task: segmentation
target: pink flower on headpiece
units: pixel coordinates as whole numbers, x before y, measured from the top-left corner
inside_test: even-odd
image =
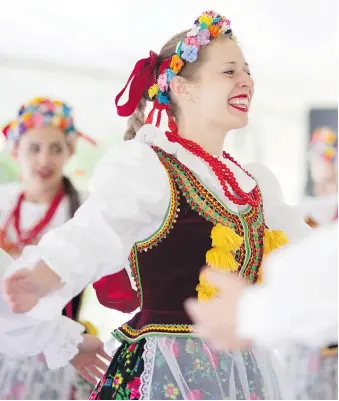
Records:
[[[200,30],[200,26],[198,25],[194,25],[192,29],[187,33],[187,37],[193,37],[197,36]]]
[[[48,100],[44,100],[40,105],[40,109],[44,112],[48,112],[53,113],[55,107],[53,103]]]
[[[160,89],[163,92],[167,91],[168,87],[167,77],[167,73],[166,72],[164,73],[159,75],[158,81],[157,82]]]
[[[183,43],[189,46],[195,46],[199,48],[200,47],[200,43],[198,41],[197,37],[191,36],[190,37],[186,37],[183,41]]]
[[[44,117],[43,115],[39,113],[34,113],[32,117],[33,123],[35,127],[40,128],[44,126]]]
[[[208,29],[204,29],[200,31],[197,38],[200,45],[206,45],[210,43],[210,33]]]
[[[228,20],[223,19],[219,21],[218,25],[221,32],[222,33],[224,33],[232,28],[230,26],[230,21]]]

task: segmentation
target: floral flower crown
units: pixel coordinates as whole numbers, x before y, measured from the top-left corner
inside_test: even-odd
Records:
[[[79,135],[94,145],[97,144],[92,139],[78,132],[74,124],[72,113],[72,108],[66,104],[58,100],[53,100],[41,97],[36,97],[20,107],[16,119],[14,120],[3,128],[3,133],[6,139],[15,144],[29,129],[35,128],[39,128],[47,126],[51,126],[62,129],[70,140],[76,139]]]
[[[331,128],[327,127],[323,127],[316,129],[313,133],[311,137],[309,153],[310,156],[320,158],[332,164],[336,163],[338,155],[337,146],[337,136],[335,132]]]
[[[180,73],[186,62],[193,63],[198,59],[198,53],[201,46],[204,46],[210,43],[211,39],[216,38],[222,35],[232,36],[232,32],[229,20],[213,11],[206,11],[196,20],[192,29],[187,34],[185,38],[178,43],[175,53],[169,58],[165,59],[161,64],[159,68],[159,76],[156,83],[153,84],[148,90],[149,99],[157,99],[159,104],[167,105],[170,101],[169,96],[169,85],[174,76]]]
[[[213,11],[205,11],[195,22],[193,28],[189,31],[184,39],[179,42],[173,55],[162,62],[159,68],[159,77],[155,83],[155,71],[157,64],[158,56],[155,52],[151,51],[149,57],[142,59],[137,62],[124,87],[117,95],[115,99],[115,103],[118,115],[124,117],[131,116],[138,106],[146,91],[150,99],[154,100],[153,107],[146,120],[146,124],[152,124],[155,111],[157,111],[157,117],[155,125],[159,127],[161,120],[162,111],[166,111],[168,118],[170,131],[174,132],[177,128],[173,116],[171,116],[168,105],[170,101],[169,94],[171,80],[180,73],[186,62],[194,63],[198,58],[198,54],[200,47],[209,44],[213,38],[217,38],[222,35],[226,35],[232,38],[232,32],[229,20]],[[128,99],[125,104],[119,104],[119,101],[129,86],[129,94]]]

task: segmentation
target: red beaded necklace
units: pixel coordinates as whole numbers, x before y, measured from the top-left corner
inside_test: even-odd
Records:
[[[250,194],[243,191],[238,184],[234,175],[228,167],[218,158],[209,154],[198,144],[190,140],[181,137],[175,132],[165,132],[169,141],[178,143],[190,152],[205,161],[211,168],[217,177],[224,191],[225,196],[235,204],[238,205],[245,205],[249,204],[253,207],[258,207],[261,202],[260,194],[257,185]],[[249,176],[251,175],[246,171],[227,153],[223,151],[223,158],[231,161],[244,171]],[[236,195],[235,197],[228,188],[229,186]]]
[[[33,240],[37,238],[46,226],[47,227],[54,215],[64,196],[64,190],[62,185],[59,190],[50,204],[48,209],[45,214],[39,222],[30,229],[24,233],[22,231],[20,225],[21,206],[25,196],[23,191],[19,196],[17,202],[12,212],[9,216],[4,226],[3,231],[4,233],[8,232],[8,229],[13,220],[13,225],[18,237],[18,245],[26,245],[31,244]]]

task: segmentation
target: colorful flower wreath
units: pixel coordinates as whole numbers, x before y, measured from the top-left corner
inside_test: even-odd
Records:
[[[6,126],[4,130],[4,134],[9,141],[15,142],[31,128],[39,128],[48,125],[63,129],[66,135],[72,135],[76,136],[77,132],[74,125],[72,114],[72,110],[69,106],[62,102],[57,100],[51,100],[47,98],[37,97],[21,106],[18,112],[16,119]]]
[[[201,46],[204,46],[210,43],[211,39],[224,35],[232,36],[232,31],[230,27],[230,21],[213,11],[206,11],[196,20],[192,29],[187,34],[185,38],[178,43],[175,53],[171,57],[164,60],[160,66],[159,71],[159,76],[157,82],[152,85],[148,90],[148,94],[151,100],[152,99],[156,98],[159,104],[167,105],[170,101],[169,96],[169,85],[172,79],[181,71],[185,64],[185,62],[194,63],[198,58],[198,53]]]
[[[80,136],[91,144],[96,146],[96,142],[91,138],[79,132],[75,127],[72,112],[72,108],[63,102],[58,100],[54,100],[42,97],[36,97],[20,107],[16,119],[4,127],[2,131],[5,137],[10,143],[17,143],[21,136],[25,134],[30,129],[35,128],[39,128],[47,126],[51,126],[62,129],[65,133],[70,141],[73,141]]]

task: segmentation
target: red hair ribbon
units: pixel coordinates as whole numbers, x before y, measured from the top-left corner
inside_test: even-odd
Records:
[[[152,124],[155,111],[156,110],[158,110],[156,124],[154,124],[158,127],[160,126],[161,118],[161,114],[163,110],[168,110],[168,105],[166,104],[160,104],[156,98],[154,101],[154,105],[152,109],[148,115],[146,120],[146,124]]]
[[[7,124],[2,130],[2,132],[5,137],[5,139],[8,139],[8,133],[10,125],[11,124]]]
[[[161,115],[163,110],[165,110],[168,117],[168,126],[170,130],[171,133],[177,133],[177,125],[174,119],[169,110],[168,104],[160,104],[156,98],[154,101],[154,105],[152,109],[148,115],[146,120],[146,124],[152,124],[155,111],[156,110],[158,110],[156,123],[154,124],[158,127],[160,126],[161,120]]]
[[[145,91],[155,83],[154,72],[158,56],[154,51],[150,51],[150,56],[147,58],[139,60],[136,64],[125,86],[121,91],[115,98],[115,103],[117,110],[118,115],[124,117],[130,116],[136,109]],[[124,93],[127,88],[130,83],[129,96],[127,102],[123,105],[117,105],[120,99]]]
[[[77,131],[77,139],[80,138],[86,141],[93,146],[96,147],[98,146],[96,141],[92,138],[82,133]]]

